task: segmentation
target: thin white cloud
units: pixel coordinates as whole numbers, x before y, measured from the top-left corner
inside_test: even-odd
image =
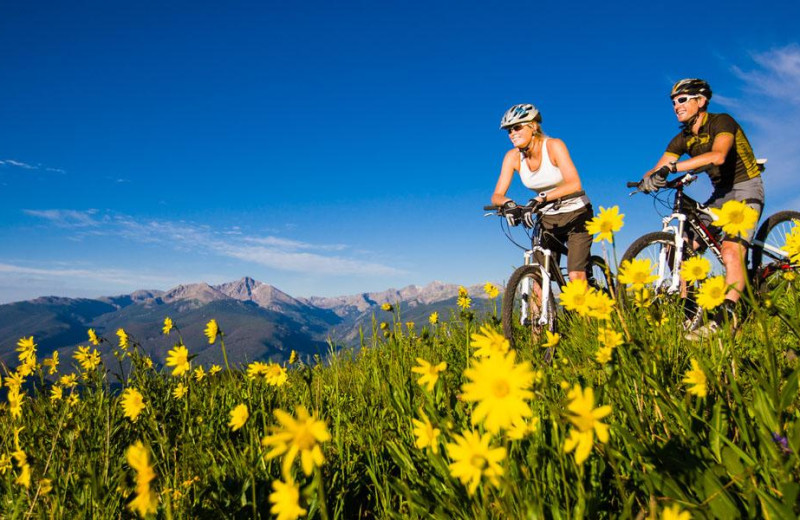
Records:
[[[404,274],[402,270],[356,257],[344,257],[341,253],[349,248],[341,244],[316,244],[273,236],[245,236],[240,228],[218,230],[207,225],[180,221],[142,221],[128,215],[104,213],[93,210],[84,211],[66,210],[25,210],[26,214],[43,219],[58,227],[75,229],[77,239],[86,239],[99,236],[115,236],[139,243],[162,244],[180,251],[202,254],[212,254],[244,261],[283,271],[312,274],[378,276],[386,276]]]
[[[327,251],[341,251],[347,249],[347,246],[342,244],[314,244],[271,236],[266,237],[248,237],[244,239],[248,242],[269,247],[276,247],[287,250],[302,250],[313,249]]]
[[[50,209],[52,210],[23,210],[24,214],[44,219],[59,227],[68,228],[95,227],[101,224],[95,217],[99,211],[92,209],[83,211]]]
[[[0,263],[0,275],[5,274],[31,276],[39,278],[67,278],[72,280],[77,279],[141,288],[141,284],[163,286],[174,282],[175,278],[116,269],[98,269],[60,268],[38,268],[4,263]]]
[[[50,172],[57,173],[66,173],[65,170],[58,168],[46,167],[39,165],[32,165],[24,162],[11,159],[4,159],[0,161],[0,166],[13,167],[28,170],[37,170]]]
[[[757,156],[769,159],[764,179],[767,190],[767,204],[773,201],[784,207],[797,203],[797,187],[796,172],[800,159],[800,127],[797,123],[800,118],[800,45],[792,44],[787,46],[751,54],[752,63],[749,67],[734,66],[731,71],[742,83],[742,96],[714,95],[713,101],[726,108],[741,122]]]

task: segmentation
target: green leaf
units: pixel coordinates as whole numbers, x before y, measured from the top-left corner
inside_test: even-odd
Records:
[[[709,435],[710,439],[710,448],[717,462],[721,464],[722,460],[720,449],[721,449],[721,436],[725,433],[722,430],[726,421],[726,417],[722,409],[723,402],[720,400],[715,403],[710,425],[711,427]]]
[[[715,518],[724,519],[734,518],[738,516],[738,510],[735,503],[724,488],[719,480],[714,474],[713,470],[710,468],[703,473],[703,490],[710,509]]]
[[[755,392],[752,410],[754,413],[757,420],[768,429],[772,432],[778,431],[778,424],[773,410],[766,392],[759,388]]]

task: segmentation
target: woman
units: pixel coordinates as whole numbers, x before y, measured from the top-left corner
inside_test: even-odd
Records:
[[[520,104],[512,107],[503,115],[500,127],[508,131],[509,137],[514,147],[505,154],[500,174],[492,198],[492,204],[508,209],[517,206],[506,195],[515,171],[519,173],[523,184],[538,194],[531,202],[541,204],[541,227],[551,235],[545,234],[542,245],[551,249],[548,243],[552,236],[561,241],[567,241],[568,253],[567,264],[570,280],[582,279],[586,281],[592,238],[586,230],[586,223],[594,215],[588,198],[583,191],[580,179],[566,146],[561,140],[547,137],[541,130],[541,115],[532,104]]]

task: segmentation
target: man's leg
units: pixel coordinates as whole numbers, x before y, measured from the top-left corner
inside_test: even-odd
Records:
[[[746,248],[742,243],[725,240],[722,243],[721,251],[726,272],[726,282],[731,288],[726,295],[726,299],[734,303],[738,301],[746,285],[746,271],[744,263],[744,256],[746,252]]]

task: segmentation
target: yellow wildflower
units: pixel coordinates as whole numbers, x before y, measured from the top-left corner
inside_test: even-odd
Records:
[[[17,466],[20,470],[20,473],[14,481],[15,484],[21,485],[27,489],[30,488],[31,475],[29,463],[27,461],[27,454],[22,450],[17,448],[17,451],[13,452],[12,456],[16,462]]]
[[[564,448],[565,454],[575,450],[575,457],[576,463],[581,464],[587,459],[593,446],[594,433],[596,433],[599,441],[603,443],[608,441],[608,425],[598,421],[611,413],[611,406],[602,406],[594,409],[594,393],[591,387],[584,389],[576,383],[568,395],[570,402],[567,408],[571,414],[569,420],[574,426],[570,432],[570,436],[565,443]]]
[[[99,346],[100,342],[100,340],[96,334],[95,330],[91,328],[87,330],[89,341],[91,344],[95,346]]]
[[[381,305],[381,309],[384,311],[390,312],[393,310],[393,306],[387,302],[388,303],[384,303]]]
[[[118,335],[119,341],[119,346],[123,349],[127,349],[129,346],[129,338],[126,332],[121,328],[119,328],[116,332],[117,337]]]
[[[12,466],[11,457],[7,455],[0,455],[0,474],[5,475],[7,471],[11,470]]]
[[[169,366],[174,367],[172,374],[174,376],[179,376],[190,370],[190,363],[188,359],[189,353],[187,348],[183,344],[178,344],[172,350],[168,351],[168,355],[166,361],[166,365]]]
[[[179,400],[183,398],[186,394],[188,390],[188,387],[182,383],[181,383],[174,389],[172,394],[174,398]]]
[[[17,343],[17,352],[19,352],[18,358],[20,362],[25,362],[32,357],[35,358],[37,345],[33,341],[33,336],[19,339]]]
[[[716,276],[706,280],[699,288],[697,298],[697,304],[707,310],[711,310],[722,304],[725,300],[728,289],[728,285],[725,280],[725,276]]]
[[[55,385],[51,388],[51,392],[50,399],[52,401],[58,401],[62,399],[63,397],[63,391],[62,387]]]
[[[25,395],[26,394],[20,392],[19,388],[11,387],[7,393],[8,407],[10,413],[14,419],[18,419],[21,417],[22,409],[22,405]]]
[[[582,315],[587,314],[589,310],[590,293],[594,290],[588,286],[587,280],[575,279],[577,280],[570,280],[565,286],[561,288],[560,304],[570,311],[576,311]]]
[[[275,409],[274,414],[280,425],[272,427],[273,434],[262,439],[262,443],[265,447],[272,446],[272,450],[265,455],[267,460],[285,454],[282,465],[283,476],[289,478],[291,465],[298,454],[300,455],[302,468],[305,475],[310,475],[315,466],[321,466],[325,461],[320,447],[320,443],[331,440],[325,422],[317,419],[316,414],[310,415],[304,406],[297,406],[297,420],[281,409]]]
[[[490,299],[496,299],[499,295],[499,288],[493,284],[488,281],[484,286],[484,291]]]
[[[623,226],[623,220],[624,214],[619,214],[619,207],[615,206],[607,209],[600,206],[600,213],[586,224],[586,231],[591,234],[595,235],[594,242],[605,240],[611,243],[613,242],[613,234],[619,231]]]
[[[169,335],[174,325],[172,319],[169,317],[165,317],[163,324],[162,331],[164,335]]]
[[[510,343],[504,336],[489,325],[482,325],[479,332],[471,334],[471,347],[479,349],[473,354],[477,357],[485,357],[498,354],[502,355],[508,352],[510,347]]]
[[[198,382],[202,381],[205,378],[206,374],[202,365],[200,365],[194,370],[193,375],[194,379]]]
[[[51,358],[46,358],[43,362],[43,366],[48,367],[48,374],[51,375],[55,374],[58,370],[59,361],[58,356],[58,350],[54,350]]]
[[[213,376],[218,373],[221,372],[222,368],[218,365],[214,364],[213,363],[208,372],[208,376]]]
[[[747,205],[744,201],[731,200],[724,203],[721,208],[711,208],[711,212],[718,218],[712,224],[717,227],[721,227],[727,235],[733,237],[737,236],[746,237],[749,233],[757,224],[759,213],[755,210]]]
[[[298,357],[297,352],[293,349],[290,354],[288,362],[291,366],[297,362]]]
[[[683,511],[678,504],[674,504],[668,508],[666,508],[662,511],[661,520],[691,520],[691,514],[687,511]]]
[[[520,440],[529,435],[538,432],[540,420],[538,417],[534,417],[527,421],[521,421],[515,422],[505,435],[510,440]]]
[[[471,299],[469,296],[465,295],[463,296],[459,296],[457,299],[457,303],[456,301],[457,306],[463,310],[468,310],[471,306]]]
[[[244,404],[238,404],[230,413],[230,420],[228,424],[232,431],[235,431],[241,429],[247,421],[249,417],[248,407]]]
[[[150,483],[156,476],[151,465],[149,450],[145,448],[141,441],[138,441],[126,449],[126,459],[128,464],[136,473],[136,477],[135,498],[127,504],[127,508],[142,517],[156,513],[158,506],[158,496],[150,487]]]
[[[800,263],[800,220],[793,220],[793,227],[786,238],[786,242],[782,249],[788,255],[791,262],[796,263]]]
[[[532,416],[532,412],[526,401],[533,397],[532,388],[534,374],[530,362],[515,363],[515,352],[511,351],[505,355],[489,356],[476,361],[464,371],[464,377],[469,381],[462,385],[462,399],[467,402],[478,402],[471,416],[472,425],[483,421],[487,430],[492,433],[496,433],[501,429],[506,429],[523,418]]]
[[[548,330],[545,331],[546,337],[546,342],[541,346],[544,348],[551,348],[557,346],[560,340],[560,333],[553,333]]]
[[[136,422],[140,414],[145,407],[142,394],[136,388],[128,388],[122,393],[121,400],[121,404],[125,417],[129,418],[132,422]]]
[[[299,486],[287,477],[286,482],[277,480],[272,483],[273,492],[269,496],[269,501],[273,504],[270,510],[272,514],[277,516],[276,520],[294,520],[306,514],[307,510],[301,507],[299,503],[300,493]]]
[[[601,347],[595,352],[595,357],[596,361],[602,365],[607,363],[611,360],[613,352],[613,347]]]
[[[686,372],[683,382],[688,385],[692,385],[688,390],[689,393],[702,398],[706,397],[707,393],[707,379],[704,372],[695,359],[691,359],[691,369]]]
[[[422,410],[418,410],[422,420],[412,419],[412,422],[414,426],[413,432],[415,436],[415,446],[420,449],[430,448],[433,453],[437,454],[439,450],[439,445],[438,438],[441,432],[438,428],[434,428],[429,419]]]
[[[683,260],[680,271],[681,278],[687,282],[692,283],[692,282],[701,281],[706,279],[711,270],[711,265],[708,259],[701,256],[694,256],[684,261]]]
[[[653,304],[652,295],[653,294],[647,287],[643,287],[634,291],[634,301],[637,308],[648,308]]]
[[[503,476],[503,468],[498,464],[506,458],[506,449],[501,447],[496,448],[490,447],[491,433],[485,433],[482,437],[477,431],[468,431],[454,437],[455,442],[446,444],[447,453],[453,462],[448,465],[452,476],[459,479],[462,484],[468,486],[468,494],[473,496],[484,475],[495,486],[499,486],[498,477]]]
[[[416,360],[419,365],[411,368],[412,372],[417,373],[421,375],[417,382],[421,386],[425,386],[428,392],[432,392],[439,377],[439,373],[443,371],[447,368],[447,362],[442,362],[436,365],[433,365],[423,359],[418,357]]]
[[[80,401],[79,394],[73,391],[70,395],[67,400],[67,403],[69,407],[73,407],[77,405]]]
[[[646,285],[651,283],[658,279],[657,275],[653,274],[653,267],[649,258],[642,259],[634,258],[635,259],[623,261],[620,267],[618,278],[621,283],[632,286],[635,289],[641,289]]]
[[[602,328],[602,327],[598,329],[598,340],[602,346],[611,348],[615,348],[623,343],[623,338],[622,334],[610,328]]]
[[[62,387],[67,388],[74,388],[77,384],[77,378],[76,374],[71,374],[67,375],[59,377],[59,383]]]
[[[432,312],[429,316],[428,320],[431,325],[437,325],[439,321],[439,317],[438,312]]]
[[[611,317],[611,313],[615,304],[615,302],[610,296],[603,292],[595,290],[594,291],[590,291],[587,297],[588,316],[603,320],[609,320]]]
[[[208,339],[210,345],[215,342],[216,338],[219,334],[219,328],[217,323],[215,319],[211,319],[207,324],[204,333]]]

